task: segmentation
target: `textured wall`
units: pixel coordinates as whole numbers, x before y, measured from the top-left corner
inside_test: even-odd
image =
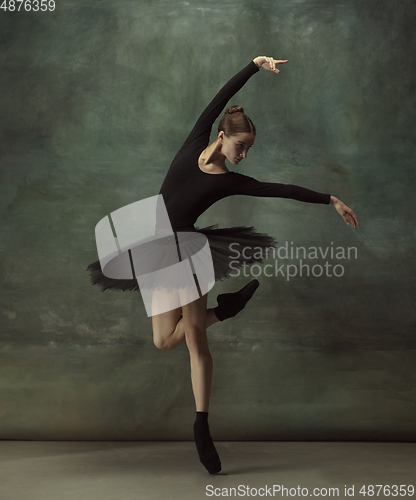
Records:
[[[63,1],[51,12],[7,12],[0,14],[1,158],[0,210],[1,336],[0,438],[10,439],[191,439],[194,407],[186,345],[168,353],[157,350],[152,343],[152,329],[139,293],[101,291],[90,284],[86,266],[97,259],[94,229],[99,220],[119,207],[157,194],[169,165],[200,113],[224,83],[259,54],[289,60],[278,75],[260,69],[229,104],[241,104],[257,126],[258,136],[249,158],[235,169],[264,181],[291,183],[336,195],[356,212],[362,226],[357,230],[347,226],[331,206],[306,204],[291,200],[237,196],[222,200],[201,216],[197,225],[251,225],[276,237],[280,245],[357,248],[357,258],[306,260],[309,265],[342,264],[345,273],[340,277],[259,276],[261,286],[245,311],[233,320],[215,324],[208,331],[215,366],[209,418],[214,439],[386,439],[415,440],[415,396],[415,196],[415,41],[412,27],[416,17],[415,2],[332,0],[206,1]],[[218,293],[237,290],[251,278],[240,276],[215,285],[207,302],[213,308]],[[266,262],[297,266],[300,262],[273,257]]]

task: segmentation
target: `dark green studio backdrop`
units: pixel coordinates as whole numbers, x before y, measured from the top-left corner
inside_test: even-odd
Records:
[[[414,440],[416,436],[415,407],[415,233],[415,36],[416,9],[413,1],[360,0],[144,1],[57,0],[54,11],[0,11],[1,186],[0,264],[1,290],[0,438],[28,440],[191,440],[195,409],[190,378],[189,355],[185,344],[170,352],[159,351],[152,343],[152,320],[146,313],[140,292],[102,291],[90,284],[86,266],[98,258],[94,229],[100,219],[128,204],[156,195],[172,160],[204,108],[227,81],[259,54],[289,60],[279,75],[260,69],[228,104],[242,105],[257,127],[257,140],[246,161],[230,168],[264,181],[294,184],[336,196],[355,211],[361,225],[357,230],[347,225],[333,207],[287,199],[234,196],[219,201],[201,216],[196,225],[252,226],[275,237],[281,248],[321,248],[323,253],[302,259],[317,275],[299,275],[300,259],[284,253],[268,257],[268,277],[258,265],[215,286],[208,296],[208,307],[215,307],[217,294],[237,290],[256,275],[261,285],[244,311],[234,318],[207,329],[214,365],[210,412],[210,427],[214,440]],[[336,265],[339,276],[327,275]],[[216,138],[217,120],[209,142]]]

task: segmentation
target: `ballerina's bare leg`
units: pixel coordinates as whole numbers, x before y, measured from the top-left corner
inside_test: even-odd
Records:
[[[209,349],[206,330],[208,325],[218,321],[214,313],[207,312],[207,294],[201,296],[200,290],[198,286],[200,298],[165,313],[152,316],[155,345],[167,351],[186,341],[190,356],[191,379],[196,409],[196,420],[194,424],[194,439],[201,462],[212,475],[221,471],[221,463],[209,432],[208,420],[208,414],[213,366],[212,358]],[[154,299],[163,299],[163,291],[155,291]],[[183,316],[179,322],[181,311]]]
[[[206,328],[218,321],[212,308],[207,311],[207,293],[194,301],[172,310],[152,316],[154,345],[163,350],[171,350],[186,341],[190,355],[191,377],[196,406],[196,411],[208,411],[212,374],[212,358],[209,350]],[[159,290],[154,290],[154,300],[163,300],[163,293],[169,293]],[[181,311],[183,315],[180,319]]]

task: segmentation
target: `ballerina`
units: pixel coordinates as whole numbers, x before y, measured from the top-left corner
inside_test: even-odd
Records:
[[[202,228],[195,226],[198,217],[217,201],[231,195],[244,195],[262,197],[289,198],[304,202],[332,205],[348,225],[356,228],[359,224],[357,217],[351,209],[334,196],[294,185],[259,181],[249,176],[227,169],[226,160],[235,166],[245,159],[256,138],[256,128],[241,106],[229,106],[219,122],[217,139],[209,145],[210,133],[214,122],[232,96],[261,68],[279,74],[278,64],[286,64],[289,60],[277,60],[271,57],[258,56],[225,84],[201,114],[194,127],[171,163],[159,193],[163,198],[173,232],[196,232],[206,236],[211,252],[216,281],[225,279],[238,267],[262,261],[269,249],[276,246],[278,242],[271,236],[258,232],[252,227],[242,226],[219,228],[215,225]],[[259,286],[259,281],[255,278],[237,292],[218,295],[216,307],[207,310],[207,293],[202,293],[203,286],[194,275],[200,298],[166,312],[152,315],[153,339],[155,346],[166,352],[186,342],[190,356],[191,379],[196,408],[196,419],[194,425],[194,437],[199,459],[211,475],[221,471],[221,462],[210,434],[208,416],[213,366],[206,331],[211,325],[235,316],[242,311]],[[139,290],[137,280],[113,280],[102,275],[99,260],[88,266],[92,283],[101,286],[103,290],[108,288],[120,290]],[[244,246],[244,251],[236,259],[230,247],[233,242]],[[155,291],[154,300],[160,300],[160,291]]]

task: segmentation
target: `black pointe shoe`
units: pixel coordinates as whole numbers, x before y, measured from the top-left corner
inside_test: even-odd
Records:
[[[221,464],[219,456],[216,450],[212,439],[210,435],[208,424],[207,422],[196,422],[194,425],[194,439],[198,454],[201,462],[210,474],[218,474],[221,470]]]
[[[253,295],[256,290],[259,286],[259,280],[254,279],[237,292],[232,293],[220,294],[217,298],[218,306],[214,308],[214,312],[219,321],[223,321],[228,318],[236,316],[246,305]]]

